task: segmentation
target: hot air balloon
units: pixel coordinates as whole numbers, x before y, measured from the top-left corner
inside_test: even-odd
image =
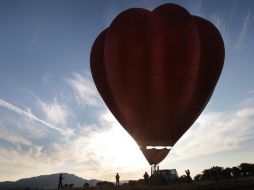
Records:
[[[224,61],[224,45],[223,40],[219,32],[213,24],[201,17],[193,16],[184,8],[175,4],[164,4],[151,11],[140,8],[131,8],[121,13],[112,21],[111,25],[102,32],[97,38],[94,43],[91,51],[90,62],[91,71],[94,82],[102,98],[111,112],[128,133],[134,138],[150,165],[156,165],[162,161],[171,150],[166,147],[172,147],[190,127],[202,112],[209,100],[214,90],[222,70]],[[147,149],[148,146],[156,147],[160,146],[165,148],[159,149]]]

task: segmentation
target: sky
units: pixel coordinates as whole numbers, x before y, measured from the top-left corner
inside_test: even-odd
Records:
[[[72,173],[87,179],[114,180],[115,174],[119,172],[122,180],[142,178],[145,171],[150,171],[150,167],[133,139],[120,125],[107,108],[96,89],[91,76],[90,67],[90,53],[93,42],[99,33],[104,30],[119,13],[129,8],[138,7],[152,10],[163,3],[175,3],[184,7],[193,15],[198,15],[212,22],[221,32],[225,45],[225,61],[222,73],[212,97],[202,114],[192,126],[175,145],[168,155],[159,165],[161,169],[169,169],[176,168],[180,175],[184,174],[184,170],[190,169],[192,177],[206,169],[212,166],[218,166],[229,167],[238,165],[243,162],[254,163],[254,147],[254,52],[254,1],[250,0],[203,0],[182,1],[142,0],[72,0],[36,0],[11,1],[1,0],[0,5],[0,181],[13,181],[22,178],[54,173],[65,172]]]

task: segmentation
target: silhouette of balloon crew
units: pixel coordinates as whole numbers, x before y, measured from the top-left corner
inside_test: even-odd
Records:
[[[61,189],[63,186],[62,182],[64,178],[62,174],[60,174],[59,178],[58,182],[59,180],[58,185],[58,189]]]
[[[149,183],[149,176],[147,172],[145,172],[144,176],[143,174],[145,185],[148,185]]]
[[[117,173],[115,177],[116,179],[116,186],[119,187],[119,183],[120,177],[118,173]]]

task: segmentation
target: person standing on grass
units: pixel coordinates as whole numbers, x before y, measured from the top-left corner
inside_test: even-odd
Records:
[[[62,174],[61,173],[59,177],[58,190],[62,188],[63,186],[62,182],[64,178]]]
[[[149,183],[149,176],[147,172],[145,172],[144,176],[143,174],[145,185],[148,185]]]
[[[188,169],[189,170],[185,170],[185,172],[187,176],[187,182],[190,183],[192,182],[192,178],[190,176],[190,170]]]
[[[118,173],[117,173],[115,177],[116,179],[116,186],[119,187],[120,186],[119,181],[120,181],[120,177]]]

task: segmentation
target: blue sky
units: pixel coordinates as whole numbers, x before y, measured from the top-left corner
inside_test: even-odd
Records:
[[[132,139],[121,127],[109,112],[99,95],[92,81],[89,65],[89,59],[91,47],[97,35],[110,24],[114,17],[122,11],[132,7],[141,7],[151,10],[164,3],[174,2],[186,8],[191,14],[201,16],[209,20],[218,27],[224,39],[226,55],[223,71],[212,98],[203,113],[191,128],[177,143],[166,158],[160,165],[161,168],[176,168],[181,175],[185,169],[190,169],[192,176],[213,165],[228,166],[238,165],[242,162],[253,162],[254,156],[252,148],[254,144],[254,66],[253,62],[254,58],[254,1],[247,0],[181,1],[126,0],[70,1],[48,1],[14,1],[0,0],[0,166],[0,181],[11,180],[38,175],[60,172],[74,173],[87,179],[94,178],[108,180],[113,180],[116,172],[120,173],[122,179],[134,179],[142,177],[143,173],[149,170],[149,165]]]

